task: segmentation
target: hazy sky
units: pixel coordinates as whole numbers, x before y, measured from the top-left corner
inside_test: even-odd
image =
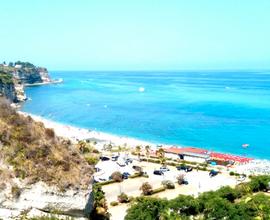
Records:
[[[107,1],[95,0],[0,0],[0,37],[1,41],[0,48],[0,61],[14,61],[19,60],[32,62],[38,65],[45,66],[52,70],[60,69],[67,70],[111,70],[166,69],[170,70],[181,69],[203,69],[270,68],[270,0],[165,0],[161,1],[157,0],[125,0],[121,1],[115,0]]]

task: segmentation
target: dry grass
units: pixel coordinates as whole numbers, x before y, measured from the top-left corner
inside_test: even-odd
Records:
[[[18,114],[15,110],[11,108],[8,102],[4,99],[0,99],[0,127],[1,159],[13,167],[13,175],[22,179],[26,179],[30,184],[39,181],[43,181],[50,185],[56,185],[62,190],[75,187],[78,188],[87,188],[89,185],[93,171],[92,167],[88,164],[77,148],[71,145],[70,141],[64,139],[56,136],[53,130],[49,129],[46,129],[42,123],[35,122],[31,117],[25,117]],[[0,178],[2,176],[0,171]]]

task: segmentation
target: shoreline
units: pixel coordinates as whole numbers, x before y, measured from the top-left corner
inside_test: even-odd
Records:
[[[37,83],[29,84],[24,84],[25,87],[42,86],[41,85],[57,84],[63,83],[63,79],[59,79],[57,80],[53,80],[46,82]]]
[[[71,125],[64,124],[60,122],[56,122],[52,120],[44,118],[44,117],[25,112],[19,111],[17,111],[21,114],[25,116],[31,116],[34,120],[38,122],[42,122],[46,128],[53,128],[55,131],[56,135],[66,138],[70,139],[73,141],[88,139],[91,139],[99,143],[96,145],[103,144],[101,145],[110,143],[116,145],[114,146],[125,145],[128,147],[133,147],[133,148],[139,145],[144,146],[148,145],[154,148],[159,144],[155,143],[124,136],[119,136],[103,132],[96,131],[78,127]],[[166,147],[170,147],[172,145],[161,145]]]
[[[62,137],[67,138],[74,142],[81,140],[89,139],[97,142],[96,147],[99,150],[103,150],[104,144],[112,144],[115,146],[124,146],[135,149],[134,148],[139,145],[143,148],[144,146],[149,145],[154,151],[159,144],[145,141],[137,139],[124,136],[119,136],[102,132],[87,129],[65,124],[48,119],[44,118],[44,117],[25,112],[18,111],[19,114],[32,117],[35,121],[43,123],[46,128],[51,128],[55,130],[56,135]],[[230,170],[240,173],[244,173],[248,175],[259,174],[270,174],[270,160],[264,159],[253,158],[252,160],[247,163],[243,164],[239,164]],[[173,147],[173,145],[167,145],[161,144],[165,148]],[[236,155],[229,153],[224,153],[224,154],[237,156]],[[184,146],[177,145],[178,148],[183,148]]]

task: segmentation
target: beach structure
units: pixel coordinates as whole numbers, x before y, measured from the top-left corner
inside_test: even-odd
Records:
[[[239,156],[227,154],[214,152],[211,152],[210,154],[211,160],[216,162],[216,163],[220,165],[237,164],[244,164],[248,163],[252,160],[254,159],[250,158]]]
[[[179,159],[187,161],[194,162],[202,163],[207,162],[210,158],[210,156],[207,150],[198,148],[191,147],[179,148],[175,147],[172,147],[164,149],[165,153],[165,157],[173,159]]]
[[[207,162],[207,163],[212,162],[218,165],[223,165],[225,166],[233,164],[244,164],[249,163],[249,162],[254,159],[241,156],[227,154],[209,151],[204,149],[191,147],[177,148],[179,147],[172,147],[164,149],[166,158],[175,159],[179,159],[187,161],[202,163]]]

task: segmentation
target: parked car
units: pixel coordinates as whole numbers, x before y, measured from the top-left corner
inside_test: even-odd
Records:
[[[153,174],[156,175],[163,175],[164,173],[160,170],[154,170]]]
[[[126,163],[132,163],[134,161],[130,158],[127,158],[126,161]]]
[[[190,172],[194,169],[190,166],[185,165],[181,165],[176,167],[178,171],[179,170],[184,170],[186,172]]]
[[[125,167],[126,165],[126,163],[122,160],[118,161],[117,164],[121,167]]]
[[[110,158],[105,156],[101,156],[100,159],[102,161],[109,161],[110,159]]]
[[[132,166],[133,169],[139,172],[143,170],[142,169],[140,166],[134,166],[136,165]]]
[[[169,171],[170,171],[170,169],[166,167],[162,166],[164,167],[160,167],[160,171],[164,172]]]
[[[209,176],[212,177],[216,176],[218,173],[218,171],[212,170],[209,172]]]
[[[183,179],[182,184],[187,185],[190,183],[186,180],[184,180]]]
[[[117,161],[119,157],[120,156],[112,156],[112,161]]]
[[[127,172],[124,172],[122,175],[123,180],[124,179],[129,179],[127,178],[131,175]]]

